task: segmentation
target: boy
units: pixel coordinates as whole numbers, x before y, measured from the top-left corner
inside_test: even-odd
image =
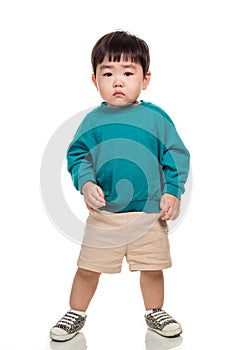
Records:
[[[150,61],[148,45],[141,39],[124,31],[115,31],[104,36],[98,40],[92,51],[93,82],[104,101],[101,105],[89,113],[82,122],[67,152],[68,168],[73,180],[74,186],[83,194],[89,213],[86,225],[84,238],[78,261],[78,269],[74,278],[70,299],[70,309],[64,316],[51,330],[50,335],[53,340],[65,341],[74,337],[84,325],[88,306],[96,290],[101,273],[120,273],[122,261],[125,255],[131,271],[140,271],[140,284],[145,307],[145,319],[148,327],[163,336],[168,337],[178,336],[182,331],[181,325],[162,309],[164,297],[163,269],[171,266],[166,220],[175,220],[179,215],[181,195],[184,191],[184,185],[187,179],[189,166],[189,154],[168,115],[160,108],[150,103],[138,100],[141,91],[147,89],[150,79],[149,65]]]

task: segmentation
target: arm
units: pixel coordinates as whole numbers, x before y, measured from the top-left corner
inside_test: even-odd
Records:
[[[161,212],[161,216],[163,220],[175,219],[178,217],[180,209],[180,199],[185,190],[185,183],[187,179],[189,171],[189,166],[190,156],[188,151],[184,145],[177,132],[174,126],[169,117],[165,121],[164,144],[162,148],[163,150],[160,162],[162,169],[164,179],[164,183],[163,194],[161,198],[160,204]]]
[[[67,158],[68,170],[72,177],[73,183],[76,189],[80,191],[84,196],[84,200],[88,209],[92,212],[95,213],[97,209],[105,205],[104,194],[101,188],[96,184],[95,175],[91,154],[90,150],[93,146],[90,141],[88,133],[82,133],[82,123],[76,134],[68,149],[67,154]]]
[[[67,154],[67,166],[72,178],[74,186],[78,190],[82,193],[82,188],[85,183],[89,181],[96,183],[94,169],[91,154],[89,151],[91,149],[91,145],[88,133],[83,133],[83,125],[81,124],[75,136],[68,149]]]

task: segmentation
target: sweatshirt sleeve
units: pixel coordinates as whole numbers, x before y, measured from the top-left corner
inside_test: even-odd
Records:
[[[84,126],[81,124],[75,135],[73,140],[70,145],[67,152],[67,166],[72,178],[73,183],[76,189],[82,193],[82,188],[84,184],[88,181],[93,181],[91,182],[96,183],[95,174],[90,150],[91,148],[89,137],[89,131],[83,132]]]
[[[166,115],[164,118],[164,141],[162,147],[163,152],[160,161],[162,168],[164,180],[163,193],[168,193],[173,195],[180,199],[185,190],[185,184],[187,180],[189,171],[190,157],[189,152],[185,146],[176,130],[174,125],[170,118]]]

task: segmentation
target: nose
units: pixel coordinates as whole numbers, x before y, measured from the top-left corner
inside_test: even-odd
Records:
[[[123,83],[122,78],[121,80],[119,76],[115,76],[113,83],[113,87],[122,87],[123,85]]]

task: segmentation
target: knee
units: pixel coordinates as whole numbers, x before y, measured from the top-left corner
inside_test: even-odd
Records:
[[[150,278],[148,279],[153,278],[153,279],[155,278],[159,278],[163,277],[163,271],[161,270],[155,270],[149,271],[149,270],[147,271],[141,271],[141,277],[144,278]]]
[[[78,271],[77,272],[79,276],[79,278],[86,279],[99,279],[100,275],[100,273],[94,271],[88,270],[82,268],[78,268]]]

